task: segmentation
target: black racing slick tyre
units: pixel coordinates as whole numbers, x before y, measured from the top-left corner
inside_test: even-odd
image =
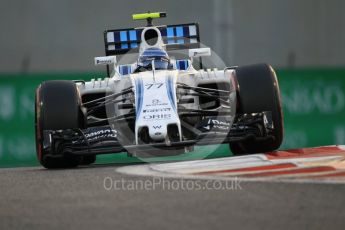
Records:
[[[95,163],[96,160],[96,156],[95,155],[91,155],[89,156],[84,156],[81,158],[80,165],[89,165]]]
[[[271,111],[273,126],[274,126],[273,133],[273,139],[268,139],[264,141],[252,141],[231,143],[230,146],[231,151],[235,154],[244,154],[274,151],[279,148],[283,140],[283,116],[279,86],[275,72],[271,66],[266,64],[259,64],[255,65],[245,66],[236,68],[236,78],[238,85],[238,96],[237,94],[238,106],[237,113],[257,113],[267,111]]]
[[[42,166],[49,169],[54,168],[69,168],[78,166],[80,162],[80,157],[75,156],[63,153],[58,156],[51,156],[50,153],[43,149],[43,130],[49,130],[70,129],[83,127],[83,121],[81,114],[81,102],[79,94],[77,90],[76,84],[72,81],[59,80],[47,81],[42,83],[36,90],[35,107],[35,120],[36,142],[36,150],[38,159]]]

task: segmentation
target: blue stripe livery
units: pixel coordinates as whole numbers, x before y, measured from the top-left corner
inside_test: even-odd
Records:
[[[136,118],[137,120],[140,116],[140,113],[142,108],[143,100],[143,84],[141,79],[137,79],[136,82],[136,106],[137,104],[136,109]]]
[[[177,112],[176,109],[175,101],[174,92],[174,86],[173,82],[172,77],[168,77],[166,81],[166,84],[168,96],[170,102],[175,112]]]

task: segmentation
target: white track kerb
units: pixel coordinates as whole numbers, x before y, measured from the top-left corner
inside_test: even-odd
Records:
[[[245,181],[261,181],[284,182],[333,183],[345,183],[345,150],[344,146],[325,146],[327,147],[310,148],[295,150],[279,151],[271,153],[213,159],[168,163],[149,164],[132,166],[118,167],[117,172],[134,175],[174,178],[200,179],[232,180],[235,178]]]

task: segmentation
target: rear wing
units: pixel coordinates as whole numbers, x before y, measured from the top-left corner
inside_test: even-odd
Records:
[[[200,42],[199,27],[197,23],[192,23],[188,24],[168,25],[159,26],[155,26],[160,30],[162,37],[163,41],[166,46],[167,51],[172,50],[179,50],[196,48],[200,48]],[[104,33],[105,50],[106,56],[120,55],[125,54],[130,51],[137,52],[139,51],[139,46],[141,42],[141,34],[144,28],[127,28],[129,29],[107,30]]]

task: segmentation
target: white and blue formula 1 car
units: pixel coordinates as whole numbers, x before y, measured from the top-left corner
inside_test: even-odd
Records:
[[[270,65],[262,64],[239,67],[230,67],[222,70],[214,69],[196,69],[196,59],[202,68],[201,57],[205,58],[211,54],[210,48],[201,48],[198,23],[156,26],[152,25],[152,18],[165,17],[165,13],[134,14],[133,19],[147,19],[147,27],[104,31],[106,57],[95,57],[95,64],[107,66],[108,77],[89,81],[67,81],[61,80],[45,81],[37,87],[35,106],[35,121],[37,156],[40,163],[47,168],[57,168],[74,167],[93,163],[97,154],[125,152],[132,156],[164,156],[184,153],[192,150],[194,145],[206,145],[228,143],[234,154],[245,154],[276,150],[281,145],[283,137],[283,124],[280,94],[277,80],[274,70]],[[117,62],[118,58],[129,54],[137,54],[134,63],[124,64]],[[185,50],[187,55],[183,60],[172,57],[171,52]]]

